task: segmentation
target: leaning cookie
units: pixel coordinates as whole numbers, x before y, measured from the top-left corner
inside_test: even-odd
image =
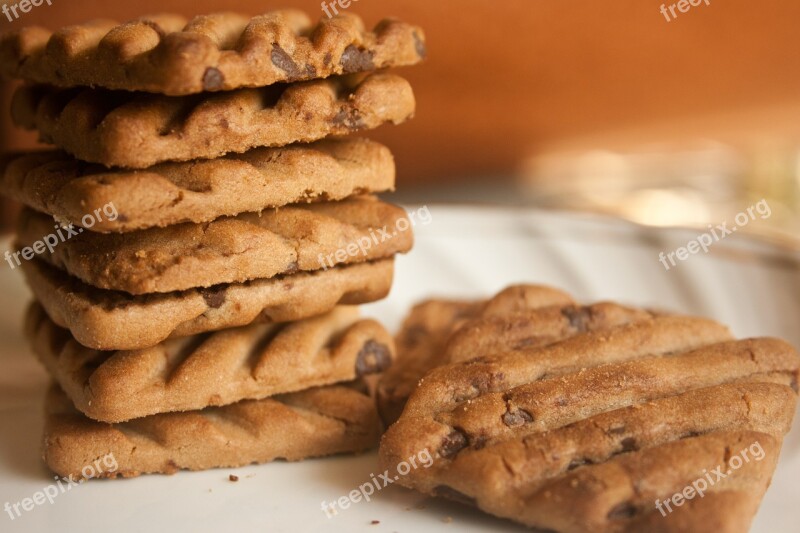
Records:
[[[176,97],[85,88],[75,89],[57,89],[47,86],[25,86],[16,91],[12,103],[12,118],[19,127],[38,130],[42,140],[63,149],[81,160],[111,166],[142,169],[164,162],[216,158],[232,152],[241,153],[256,147],[277,147],[299,142],[311,142],[333,135],[342,135],[375,128],[387,123],[399,124],[411,118],[415,110],[415,99],[410,84],[399,76],[376,72],[363,79],[352,76],[212,94]]]
[[[308,145],[295,145],[279,148],[259,148],[213,160],[161,164],[141,171],[112,170],[80,161],[61,151],[40,151],[8,155],[0,159],[0,192],[37,211],[54,216],[60,221],[86,227],[92,232],[119,233],[190,222],[202,223],[247,212],[257,212],[290,204],[342,200],[359,194],[387,192],[395,188],[395,167],[392,153],[385,147],[366,138],[324,140]]]
[[[400,420],[385,433],[381,446],[381,468],[396,469],[399,463],[425,449],[437,458],[430,468],[412,470],[397,482],[428,494],[459,500],[534,528],[567,533],[637,531],[698,531],[711,522],[724,531],[746,532],[775,467],[784,434],[788,433],[795,410],[800,358],[792,346],[775,339],[733,340],[728,329],[710,320],[678,316],[656,316],[647,320],[580,334],[543,348],[526,349],[444,366],[430,372],[412,395]],[[708,494],[683,507],[673,507],[671,516],[657,507],[715,468],[738,469],[724,482],[708,488]],[[753,453],[746,462],[736,454]]]
[[[53,33],[41,27],[28,27],[5,34],[0,41],[0,71],[4,76],[61,86],[90,86],[178,95],[266,86],[279,82],[291,82],[418,63],[426,56],[424,34],[420,28],[397,20],[387,19],[380,22],[373,31],[367,31],[362,20],[354,14],[344,13],[334,17],[323,17],[315,26],[304,12],[294,10],[276,10],[252,18],[234,13],[219,13],[195,17],[189,21],[176,13],[144,16],[123,24],[109,20],[97,20],[84,24],[65,27]]]
[[[201,470],[225,467],[236,467],[282,459],[292,461],[343,453],[361,452],[376,446],[379,435],[379,422],[373,399],[366,393],[365,388],[354,384],[328,386],[260,400],[248,400],[221,407],[212,407],[199,411],[155,415],[118,424],[108,424],[91,420],[76,410],[67,397],[57,386],[53,386],[47,395],[44,437],[44,459],[49,468],[61,476],[79,479],[86,476],[86,467],[103,458],[103,465],[114,467],[92,471],[94,477],[130,477],[153,473],[171,474],[181,470]]]
[[[568,294],[550,287],[529,284],[509,286],[487,301],[462,301],[435,299],[427,300],[416,305],[405,320],[396,340],[398,355],[396,363],[381,377],[377,390],[377,398],[382,419],[388,426],[400,416],[407,400],[419,382],[429,370],[450,362],[447,347],[450,336],[463,325],[478,317],[489,319],[546,307],[571,304],[573,300]],[[522,324],[507,328],[506,344],[511,338],[520,340],[536,335],[536,323],[528,320]],[[478,329],[475,334],[480,338],[483,333]]]
[[[337,305],[356,305],[380,300],[389,293],[393,281],[394,260],[390,259],[274,278],[238,284],[221,285],[210,288],[135,297],[122,293],[94,288],[37,259],[23,263],[22,267],[27,283],[37,300],[56,324],[69,330],[78,342],[93,349],[114,351],[143,349],[157,344],[171,337],[183,337],[200,333],[247,325],[253,322],[289,322],[327,313]]]
[[[100,234],[73,227],[73,235],[62,240],[57,237],[69,235],[71,230],[56,228],[51,218],[28,209],[23,211],[18,222],[17,236],[20,249],[32,248],[48,237],[57,244],[44,250],[40,258],[97,288],[120,291],[135,295],[170,292],[257,280],[388,258],[411,249],[414,239],[410,221],[402,208],[378,201],[371,197],[361,197],[339,202],[296,205],[259,213],[248,213],[203,224],[185,224],[122,234]]]
[[[53,323],[39,304],[32,304],[27,314],[25,332],[36,355],[79,410],[89,418],[103,422],[116,423],[159,413],[196,410],[212,406],[226,405],[248,399],[258,399],[351,380],[380,372],[389,367],[393,356],[393,340],[383,327],[373,320],[360,320],[356,307],[339,307],[325,315],[285,324],[259,324],[173,340],[145,349],[129,351],[103,352],[83,347],[67,332]]]

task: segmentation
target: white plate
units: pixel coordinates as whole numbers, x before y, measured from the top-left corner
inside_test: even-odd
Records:
[[[395,329],[412,302],[433,294],[464,297],[488,296],[508,284],[521,281],[547,283],[565,288],[583,300],[611,299],[709,316],[729,324],[739,336],[780,336],[800,346],[800,257],[737,234],[715,245],[708,254],[695,256],[667,272],[658,261],[658,253],[672,251],[697,236],[694,230],[652,230],[601,217],[531,211],[441,207],[432,206],[432,223],[416,228],[417,244],[413,254],[398,260],[396,284],[390,299],[367,307],[367,311]],[[341,531],[345,532],[528,531],[512,524],[454,504],[427,499],[393,485],[330,519],[321,510],[322,501],[336,500],[377,474],[375,453],[354,457],[341,457],[290,464],[280,462],[244,468],[110,481],[94,481],[77,487],[13,520],[0,510],[0,531],[222,531]],[[19,330],[27,295],[19,275],[4,263],[0,265],[0,289],[4,299],[0,314],[0,428],[0,505],[18,502],[49,485],[54,479],[41,463],[39,445],[42,425],[41,404],[47,377],[24,346]],[[757,533],[795,533],[800,515],[800,428],[796,426],[785,442],[781,462],[752,529]],[[235,483],[227,479],[231,472],[241,479]]]

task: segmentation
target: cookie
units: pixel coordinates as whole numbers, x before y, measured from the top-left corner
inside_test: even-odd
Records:
[[[377,201],[369,196],[340,202],[290,206],[261,213],[247,213],[202,224],[184,224],[123,234],[105,234],[76,230],[77,234],[61,242],[55,237],[57,244],[43,250],[40,258],[97,288],[121,291],[134,295],[171,292],[260,279],[386,258],[411,250],[413,234],[405,211],[401,208]],[[27,209],[20,216],[17,234],[19,250],[41,244],[46,235],[68,234],[66,229],[56,229],[50,217]],[[398,227],[406,227],[407,231],[393,231]]]
[[[394,260],[390,259],[237,284],[223,285],[206,289],[135,297],[122,293],[94,288],[38,260],[24,261],[22,267],[27,283],[37,300],[56,324],[69,330],[79,343],[90,348],[107,351],[144,349],[158,344],[171,337],[180,337],[251,324],[255,321],[268,322],[289,322],[327,313],[337,305],[356,305],[377,301],[387,296],[392,284]]]
[[[381,417],[387,426],[399,418],[408,398],[416,387],[419,380],[431,369],[442,364],[446,342],[455,324],[467,317],[475,315],[481,306],[481,302],[433,299],[415,305],[404,321],[400,331],[395,338],[398,356],[395,362],[381,377],[376,388],[376,396]]]
[[[198,410],[206,407],[226,405],[249,399],[258,399],[338,383],[381,372],[391,364],[394,349],[392,339],[383,327],[373,320],[360,320],[356,307],[339,307],[325,315],[284,324],[258,324],[172,340],[141,350],[105,352],[85,348],[74,340],[69,332],[54,324],[39,304],[32,304],[26,316],[26,335],[36,355],[79,410],[90,419],[111,423],[167,412]]]
[[[172,474],[180,470],[201,470],[226,467],[236,467],[282,459],[293,461],[335,454],[361,452],[376,446],[379,434],[379,422],[373,400],[362,387],[335,385],[259,400],[248,400],[221,407],[212,407],[199,411],[159,414],[118,424],[109,424],[91,420],[76,410],[64,393],[56,385],[47,393],[44,438],[44,460],[50,469],[61,476],[75,480],[85,477],[131,477],[152,473]],[[94,466],[99,457],[105,461],[95,470],[87,470],[87,465]],[[103,468],[109,462],[113,468]]]
[[[416,305],[405,320],[396,340],[398,355],[397,362],[381,377],[376,394],[382,419],[387,426],[399,417],[407,400],[419,381],[428,371],[450,361],[446,352],[447,342],[452,332],[471,319],[481,316],[486,318],[556,305],[566,305],[574,302],[570,296],[554,288],[536,285],[514,285],[505,289],[487,301],[462,301],[431,299]]]
[[[425,36],[420,28],[392,19],[382,20],[371,33],[357,15],[347,13],[331,18],[324,17],[315,26],[304,12],[280,9],[253,18],[233,13],[219,13],[195,17],[191,22],[176,14],[145,16],[123,24],[110,20],[99,20],[62,28],[54,33],[40,27],[28,27],[5,34],[0,41],[0,73],[6,76],[59,86],[87,86],[178,95],[266,86],[279,82],[290,82],[419,63],[425,56]]]
[[[384,435],[380,448],[381,468],[396,470],[402,462],[426,449],[435,458],[430,468],[410,469],[397,483],[428,493],[476,505],[483,511],[543,530],[564,532],[669,531],[703,530],[700,524],[724,524],[724,531],[746,531],[776,463],[783,435],[789,430],[795,409],[800,356],[788,343],[775,339],[734,340],[725,326],[700,318],[659,315],[647,320],[579,334],[545,347],[524,349],[432,369],[412,395],[400,419]],[[717,467],[731,468],[731,457],[759,443],[764,461],[752,460],[730,476],[730,484],[708,487],[710,493],[684,507],[672,507],[674,516],[661,513],[655,503],[666,500]],[[746,502],[747,507],[728,509],[733,502]]]
[[[549,306],[504,314],[491,314],[463,322],[450,336],[443,351],[445,363],[473,360],[484,356],[533,347],[545,346],[577,334],[651,319],[655,314],[649,311],[623,306],[610,302],[602,302],[583,306],[574,304]]]
[[[101,166],[83,163],[60,151],[42,151],[10,155],[0,161],[0,192],[38,211],[55,216],[59,220],[81,226],[84,216],[96,219],[91,232],[127,232],[188,222],[199,223],[208,222],[223,216],[230,216],[298,203],[341,200],[359,194],[394,190],[395,168],[391,151],[378,143],[364,139],[323,140],[309,145],[294,145],[282,148],[257,148],[240,155],[229,155],[219,159],[163,164],[141,171],[108,170]],[[104,208],[114,219],[93,216],[97,211],[104,215]]]
[[[12,101],[12,118],[19,127],[38,130],[43,141],[55,145],[82,160],[110,166],[143,169],[161,162],[216,158],[230,152],[240,153],[256,147],[284,146],[296,142],[311,142],[333,135],[341,135],[375,128],[385,123],[399,124],[412,117],[415,109],[415,99],[409,83],[395,74],[375,73],[366,77],[350,76],[256,89],[242,89],[230,92],[177,97],[86,88],[58,89],[47,86],[24,86],[17,90]]]

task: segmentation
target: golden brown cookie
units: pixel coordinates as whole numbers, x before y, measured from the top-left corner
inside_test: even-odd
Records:
[[[98,20],[62,28],[54,33],[40,27],[27,27],[7,33],[0,40],[0,71],[4,76],[60,86],[90,86],[178,95],[266,86],[279,82],[289,82],[419,63],[426,56],[424,34],[420,28],[392,19],[383,20],[370,33],[358,16],[347,12],[331,18],[323,17],[315,26],[304,12],[294,10],[278,10],[251,18],[237,13],[219,13],[195,17],[189,21],[176,13],[145,16],[123,24],[110,20]]]
[[[418,382],[429,370],[442,363],[446,342],[455,324],[478,312],[481,304],[477,302],[433,299],[416,304],[408,315],[395,339],[398,355],[396,361],[381,377],[377,385],[376,394],[380,414],[382,419],[387,426],[399,418],[408,398],[416,387]]]
[[[361,197],[339,202],[288,206],[260,213],[247,213],[202,224],[184,224],[123,234],[103,234],[75,229],[76,235],[66,238],[69,230],[55,228],[52,218],[28,209],[21,214],[17,230],[18,250],[33,249],[49,235],[53,244],[45,248],[38,257],[97,288],[120,291],[135,295],[172,292],[225,284],[267,279],[278,276],[388,258],[411,249],[414,237],[406,213],[402,208],[377,201],[371,197]]]
[[[142,169],[162,162],[217,158],[231,152],[241,153],[253,148],[283,146],[298,142],[311,142],[333,135],[342,135],[375,128],[386,123],[398,124],[412,117],[415,109],[414,95],[408,81],[393,74],[377,73],[365,77],[349,76],[255,89],[244,89],[228,92],[178,97],[85,88],[57,89],[47,86],[24,86],[15,93],[12,103],[12,118],[18,126],[39,131],[42,140],[63,149],[81,160],[111,166]]]
[[[26,334],[37,356],[79,410],[89,418],[104,422],[115,423],[160,413],[195,410],[234,403],[241,400],[256,399],[342,382],[381,372],[391,364],[394,350],[392,339],[383,327],[373,320],[360,320],[356,307],[339,307],[325,315],[284,324],[257,324],[172,340],[141,350],[104,352],[82,347],[69,333],[52,322],[38,303],[29,308],[26,319]]]
[[[363,138],[321,140],[309,145],[293,145],[281,148],[259,148],[213,160],[202,160],[183,163],[166,163],[140,171],[109,170],[102,166],[84,163],[61,151],[41,151],[10,155],[0,160],[0,192],[38,211],[52,215],[63,221],[80,226],[86,217],[93,219],[92,232],[125,232],[188,222],[201,223],[246,212],[256,212],[289,204],[340,200],[363,193],[376,193],[394,190],[395,166],[390,150],[378,143]]]
[[[412,395],[401,418],[383,437],[380,452],[382,467],[395,472],[402,462],[426,449],[435,459],[431,467],[412,469],[397,481],[408,487],[472,504],[487,512],[543,530],[565,532],[699,531],[711,522],[726,531],[746,531],[771,476],[784,434],[789,430],[795,409],[800,356],[788,343],[774,339],[733,340],[728,329],[710,320],[690,317],[660,316],[576,335],[546,347],[528,348],[440,367],[430,372]],[[684,506],[674,504],[673,496],[718,467],[730,471],[725,482],[707,488],[707,493]]]
[[[503,314],[488,314],[462,323],[449,337],[443,351],[445,363],[473,360],[488,355],[503,353],[509,351],[548,345],[580,333],[589,332],[650,319],[655,315],[648,311],[619,305],[611,302],[602,302],[585,306],[574,304],[548,306]]]
[[[366,451],[376,445],[379,434],[379,421],[373,400],[362,387],[335,385],[259,400],[248,400],[221,407],[212,407],[199,411],[159,414],[118,424],[109,424],[91,420],[76,410],[67,397],[57,386],[53,386],[47,395],[44,440],[44,459],[49,468],[59,475],[77,480],[94,471],[94,477],[131,477],[151,473],[171,474],[181,470],[200,470],[224,467],[236,467],[282,459],[293,461],[335,454]]]
[[[448,340],[453,332],[469,320],[479,316],[490,318],[544,307],[571,304],[573,299],[564,292],[548,287],[537,285],[514,285],[505,289],[489,300],[483,301],[460,301],[433,299],[422,302],[414,307],[406,319],[396,339],[398,354],[397,362],[381,377],[377,390],[377,395],[381,417],[387,426],[399,417],[407,400],[419,381],[429,370],[450,361],[446,349]]]
[[[394,260],[389,259],[308,273],[303,272],[264,280],[170,293],[136,296],[91,287],[40,261],[35,260],[24,262],[22,267],[27,283],[37,300],[56,324],[69,330],[80,344],[98,350],[136,350],[153,346],[171,337],[180,337],[246,325],[255,322],[290,322],[329,312],[337,305],[355,305],[377,301],[387,296],[392,284]]]

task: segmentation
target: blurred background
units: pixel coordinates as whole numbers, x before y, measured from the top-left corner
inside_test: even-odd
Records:
[[[418,99],[417,119],[399,128],[384,128],[369,135],[388,144],[395,151],[399,172],[399,193],[393,198],[409,202],[488,203],[609,212],[644,224],[698,226],[725,221],[762,199],[768,200],[773,216],[747,227],[794,247],[800,228],[800,59],[796,25],[800,17],[800,3],[783,0],[705,0],[668,22],[661,10],[677,2],[656,0],[498,0],[354,0],[348,11],[361,15],[370,27],[386,16],[395,16],[425,27],[430,58],[423,66],[399,71],[413,83]],[[315,17],[323,16],[319,0],[139,0],[135,2],[52,0],[11,22],[0,15],[0,31],[33,24],[54,28],[94,18],[130,19],[146,13],[170,11],[190,16],[224,9],[256,14],[280,7],[297,6]],[[35,147],[35,136],[12,129],[7,106],[14,83],[1,82],[0,150]],[[15,207],[4,202],[1,217],[6,228]]]

